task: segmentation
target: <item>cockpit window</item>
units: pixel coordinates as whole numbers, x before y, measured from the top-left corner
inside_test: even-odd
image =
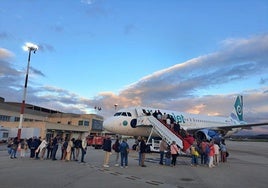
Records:
[[[115,116],[120,116],[122,112],[118,112],[113,115]]]
[[[115,116],[126,116],[130,117],[133,115],[129,112],[118,112],[113,115]]]

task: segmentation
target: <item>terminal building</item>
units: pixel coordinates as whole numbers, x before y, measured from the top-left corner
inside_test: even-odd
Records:
[[[48,140],[54,136],[59,135],[63,138],[78,138],[79,136],[98,135],[102,133],[103,129],[103,117],[99,115],[95,114],[81,114],[65,113],[58,111],[29,104],[25,104],[24,115],[23,113],[24,121],[23,119],[21,138],[34,136],[32,135],[24,135],[27,129],[32,129],[38,130],[39,134],[37,135]],[[4,98],[0,97],[0,126],[5,129],[14,129],[18,128],[20,120],[21,103],[11,102],[5,102]]]

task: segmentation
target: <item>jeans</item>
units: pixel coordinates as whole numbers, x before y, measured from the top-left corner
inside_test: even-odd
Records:
[[[13,158],[13,157],[16,158],[16,151],[18,150],[14,149],[11,149],[11,152],[10,157]]]
[[[139,166],[141,166],[142,157],[142,153],[140,151],[139,153]]]
[[[159,164],[163,164],[164,152],[165,151],[160,151],[160,160]]]
[[[198,157],[194,155],[191,155],[191,164],[194,165],[198,165]]]
[[[169,158],[165,158],[165,165],[170,166],[171,164],[171,159]]]
[[[201,156],[201,164],[208,164],[208,157],[206,153],[201,153],[200,158]]]
[[[128,166],[128,153],[126,152],[121,152],[121,165],[122,167],[125,166],[123,165]]]
[[[56,146],[53,146],[52,153],[52,160],[56,160],[56,154],[58,149],[58,145],[54,145]]]
[[[73,160],[75,160],[75,149],[73,147],[71,150],[71,154],[70,161],[73,157]]]
[[[47,159],[51,159],[52,157],[52,149],[51,148],[47,148]]]
[[[84,157],[86,153],[86,150],[82,148],[81,151],[82,149],[81,156],[81,162],[84,162]]]

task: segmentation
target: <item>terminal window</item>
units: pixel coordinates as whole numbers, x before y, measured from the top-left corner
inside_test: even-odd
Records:
[[[85,120],[79,120],[78,125],[81,126],[89,126],[89,121]]]
[[[98,120],[94,119],[92,119],[92,130],[96,130],[101,131],[103,130],[103,121]]]

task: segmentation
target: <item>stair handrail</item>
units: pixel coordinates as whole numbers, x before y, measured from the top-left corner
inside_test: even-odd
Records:
[[[183,140],[179,137],[172,131],[166,126],[164,125],[154,117],[152,116],[146,116],[150,122],[151,122],[155,129],[160,135],[162,138],[163,136],[165,140],[166,140],[169,145],[170,143],[171,145],[172,141],[176,141],[176,144],[182,148],[183,148]]]

